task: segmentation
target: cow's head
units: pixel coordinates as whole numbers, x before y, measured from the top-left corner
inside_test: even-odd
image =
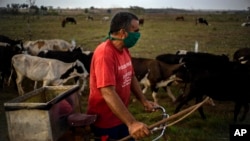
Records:
[[[83,79],[88,77],[89,75],[89,74],[83,64],[78,60],[76,60],[73,64],[71,68],[68,69],[65,73],[61,75],[60,79],[67,79],[67,80],[74,77],[78,77],[83,78]]]
[[[73,64],[71,68],[68,69],[65,73],[61,75],[60,79],[63,79],[63,83],[64,83],[68,80],[72,78],[78,78],[76,79],[81,78],[83,81],[83,85],[82,83],[81,91],[83,91],[87,81],[87,78],[89,75],[88,71],[86,69],[82,63],[78,60],[76,60]],[[76,83],[79,84],[79,81]]]

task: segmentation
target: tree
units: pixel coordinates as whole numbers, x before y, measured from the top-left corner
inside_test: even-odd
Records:
[[[143,7],[135,6],[130,6],[130,9],[129,10],[134,13],[138,14],[142,14],[146,11],[145,10]]]
[[[11,8],[12,14],[18,14],[19,4],[11,4]]]
[[[40,8],[42,15],[47,13],[48,9],[48,8],[44,6],[40,6]]]
[[[24,3],[20,5],[20,8],[28,8],[29,6],[30,5]]]
[[[111,14],[111,9],[107,9],[107,13]]]
[[[88,13],[90,11],[86,8],[84,11],[84,13]]]
[[[39,10],[38,6],[34,5],[30,7],[30,12],[36,14],[40,13],[39,12]]]
[[[27,2],[28,2],[30,7],[35,5],[36,0],[27,0]]]

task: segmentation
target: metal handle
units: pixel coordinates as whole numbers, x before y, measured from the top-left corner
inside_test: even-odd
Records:
[[[166,129],[166,123],[163,123],[165,124],[161,124],[159,127],[155,127],[150,131],[152,132],[159,131],[157,130],[162,130],[160,135],[151,141],[156,141],[162,137],[163,136]],[[154,108],[156,109],[160,109],[162,112],[162,118],[164,119],[169,117],[169,116],[166,112],[165,108],[161,106]]]

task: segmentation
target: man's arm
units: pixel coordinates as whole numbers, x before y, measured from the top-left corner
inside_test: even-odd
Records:
[[[148,126],[141,122],[138,122],[129,111],[120,98],[116,92],[114,86],[108,86],[110,87],[105,87],[100,89],[101,92],[104,99],[111,110],[120,120],[128,126],[129,132],[132,137],[136,139],[139,139],[146,136],[150,134],[150,133],[147,127]]]
[[[131,90],[132,92],[138,100],[142,103],[145,108],[145,110],[150,111],[154,111],[154,108],[158,106],[157,104],[147,100],[143,93],[142,92],[140,85],[136,77],[134,76],[132,77],[131,86]]]

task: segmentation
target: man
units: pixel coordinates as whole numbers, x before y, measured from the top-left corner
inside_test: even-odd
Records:
[[[148,136],[150,133],[146,124],[143,123],[136,120],[132,114],[128,110],[128,106],[130,98],[130,92],[132,92],[138,100],[142,103],[146,110],[151,111],[155,108],[156,104],[146,99],[142,93],[140,86],[134,74],[131,58],[128,48],[133,47],[139,38],[140,38],[138,17],[131,13],[127,12],[119,12],[112,18],[110,28],[109,34],[106,41],[103,42],[95,49],[91,64],[90,77],[90,96],[89,94],[87,113],[90,114],[96,114],[98,117],[93,127],[93,132],[97,140],[107,138],[110,140],[117,140],[130,135],[135,139],[139,139]]]

